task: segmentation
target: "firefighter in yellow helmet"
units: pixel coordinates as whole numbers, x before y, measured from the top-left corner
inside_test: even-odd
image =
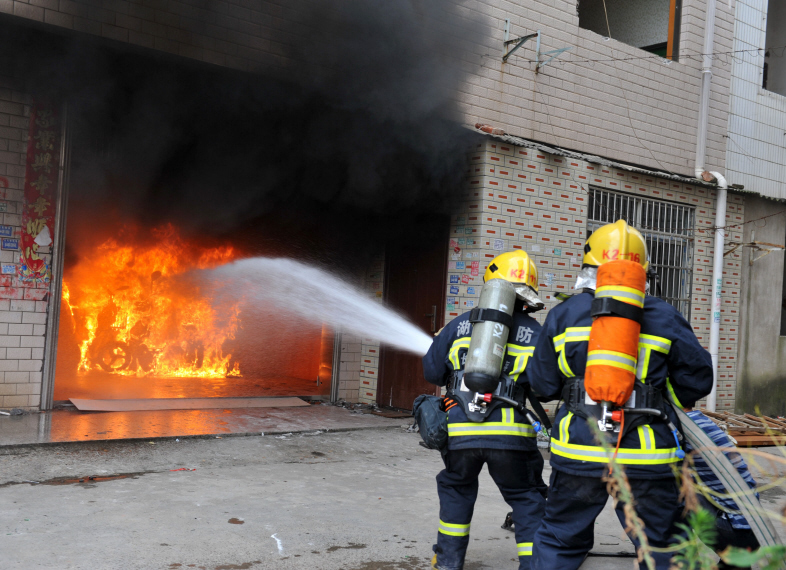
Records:
[[[628,260],[641,264],[646,271],[649,267],[649,261],[646,243],[644,238],[638,230],[630,226],[622,219],[614,223],[605,225],[593,232],[587,240],[584,247],[583,267],[597,267],[606,262],[620,260]]]
[[[684,456],[673,424],[680,425],[666,399],[670,397],[680,405],[689,407],[712,390],[713,374],[709,353],[703,349],[685,318],[669,303],[645,294],[644,288],[595,286],[598,268],[621,259],[649,268],[646,242],[641,233],[622,220],[598,228],[586,241],[582,271],[576,287],[579,292],[550,310],[526,373],[533,391],[545,400],[565,400],[556,415],[551,442],[552,475],[545,514],[534,540],[534,569],[578,569],[593,545],[595,521],[609,498],[603,477],[608,473],[608,455],[598,444],[589,423],[602,421],[611,448],[619,444],[616,462],[624,465],[650,545],[661,548],[668,546],[673,536],[681,533],[675,525],[681,514],[679,492],[672,469]],[[631,359],[624,354],[604,356],[603,364],[635,371],[632,384],[634,397],[626,402],[615,420],[602,414],[603,405],[588,398],[584,382],[591,328],[595,318],[607,315],[639,321],[638,355]],[[659,570],[671,567],[669,552],[654,552],[653,557]],[[625,525],[624,504],[616,504],[617,517]],[[649,415],[644,408],[658,409],[663,415]]]
[[[488,406],[482,418],[470,400],[477,394],[469,390],[463,382],[463,371],[476,318],[470,310],[451,321],[435,338],[423,361],[424,376],[430,383],[448,387],[443,406],[448,414],[448,441],[443,453],[445,468],[436,476],[440,501],[440,519],[432,567],[445,570],[462,569],[469,540],[471,519],[478,490],[478,475],[485,464],[507,503],[512,507],[520,569],[530,569],[533,536],[543,514],[546,486],[542,480],[543,458],[537,449],[536,434],[531,418],[512,406],[496,402]],[[484,283],[500,278],[514,284],[516,299],[503,360],[499,386],[506,386],[514,399],[523,404],[528,396],[526,369],[532,355],[541,327],[529,313],[542,309],[543,304],[538,297],[538,277],[536,267],[526,252],[520,250],[501,254],[489,263],[484,276]]]

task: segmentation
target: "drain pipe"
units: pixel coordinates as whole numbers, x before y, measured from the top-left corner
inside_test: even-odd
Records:
[[[712,283],[712,315],[709,347],[713,368],[713,384],[711,393],[707,398],[707,409],[714,412],[716,408],[718,374],[718,359],[719,343],[723,258],[725,242],[726,206],[728,184],[725,178],[718,172],[705,172],[705,166],[709,108],[712,74],[712,58],[709,54],[713,54],[716,13],[716,0],[707,0],[703,53],[702,82],[697,134],[695,175],[699,180],[710,181],[714,177],[718,184],[716,194],[715,241]]]
[[[727,190],[728,186],[726,179],[719,172],[711,172],[718,182],[716,202],[715,231],[715,238],[712,283],[712,316],[710,332],[709,350],[711,355],[713,368],[713,383],[712,390],[707,399],[707,409],[712,412],[716,411],[717,387],[719,373],[718,368],[719,341],[721,306],[721,295],[723,275],[726,215]]]

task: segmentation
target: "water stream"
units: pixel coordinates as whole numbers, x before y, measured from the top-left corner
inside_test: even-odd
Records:
[[[370,297],[368,293],[321,269],[286,258],[251,258],[241,260],[210,270],[200,271],[200,277],[215,286],[217,300],[224,298],[244,298],[246,302],[273,304],[283,312],[297,315],[316,323],[325,323],[344,331],[378,340],[384,344],[421,356],[426,353],[432,341],[431,337],[398,313]]]

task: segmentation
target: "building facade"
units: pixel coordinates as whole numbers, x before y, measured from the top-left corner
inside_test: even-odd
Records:
[[[786,356],[786,332],[783,249],[778,247],[786,244],[786,187],[783,182],[786,175],[784,135],[786,129],[786,60],[783,56],[786,43],[786,11],[783,3],[770,0],[741,0],[736,3],[735,56],[731,65],[732,72],[727,154],[728,178],[744,186],[751,194],[745,196],[745,224],[733,230],[742,230],[742,239],[730,246],[742,251],[742,311],[737,408],[749,412],[759,406],[762,413],[785,414],[784,399],[783,363]]]
[[[468,150],[465,193],[452,199],[452,214],[442,245],[444,277],[433,315],[441,324],[475,306],[486,265],[499,251],[522,248],[537,260],[546,309],[556,303],[555,294],[570,291],[581,262],[581,249],[586,236],[597,226],[623,216],[647,235],[661,279],[652,286],[687,317],[703,344],[709,341],[716,186],[695,178],[707,1],[606,0],[609,18],[600,18],[605,5],[593,0],[514,0],[454,1],[450,10],[477,26],[460,53],[450,53],[469,71],[455,94],[465,125],[487,124],[506,134],[480,134]],[[151,2],[117,0],[30,2],[7,0],[0,2],[1,26],[32,26],[35,30],[103,42],[114,49],[164,56],[175,62],[227,68],[250,74],[296,68],[280,41],[295,43],[307,30],[282,35],[299,16],[288,2]],[[39,255],[53,270],[52,282],[25,288],[20,280],[23,249],[0,252],[10,271],[0,291],[0,407],[48,408],[52,403],[57,324],[59,317],[58,234],[55,228],[52,245],[39,245]],[[32,181],[26,172],[36,161],[27,143],[38,95],[24,78],[7,71],[0,74],[0,180],[7,205],[3,225],[11,228],[11,239],[24,239],[23,213],[35,205],[24,190]],[[745,92],[742,67],[712,62],[706,143],[706,169],[727,172],[729,180],[762,195],[754,170],[741,166],[735,145],[752,151],[743,137],[759,132],[740,119],[738,100]],[[737,363],[744,322],[746,249],[730,253],[724,260],[718,386],[718,408],[737,408],[738,376],[749,365]],[[380,389],[385,349],[374,339],[343,334],[334,360],[333,395],[350,401],[392,403]],[[754,0],[716,3],[714,52],[729,53],[749,34],[743,31]],[[752,194],[730,193],[726,214],[730,241],[746,241],[742,225],[763,208]],[[382,301],[390,294],[391,262],[380,252],[359,281],[369,294]],[[523,44],[506,42],[538,33]],[[781,263],[774,255],[755,264]],[[760,115],[759,123],[775,125],[768,116]],[[778,173],[769,171],[767,180],[777,183]],[[769,80],[777,81],[774,63]],[[773,169],[784,161],[770,160]],[[759,33],[767,23],[757,22]]]

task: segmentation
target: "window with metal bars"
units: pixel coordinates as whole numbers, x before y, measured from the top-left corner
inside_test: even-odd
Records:
[[[687,205],[624,194],[590,186],[588,210],[587,237],[600,226],[622,219],[641,232],[646,241],[650,258],[649,293],[659,297],[676,307],[686,319],[690,320],[695,218],[695,208]]]

